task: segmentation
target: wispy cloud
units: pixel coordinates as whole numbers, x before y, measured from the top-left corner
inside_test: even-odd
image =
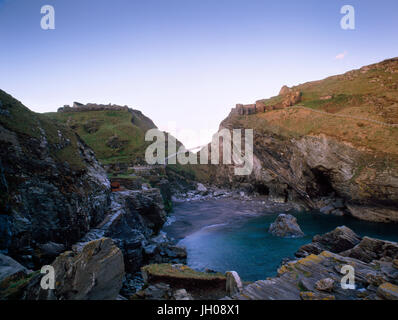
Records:
[[[345,52],[338,54],[335,58],[336,60],[340,60],[344,59],[347,54],[346,50]]]

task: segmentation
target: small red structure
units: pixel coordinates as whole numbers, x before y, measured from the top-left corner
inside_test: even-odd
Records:
[[[121,183],[114,181],[116,182],[111,182],[111,188],[112,192],[121,191],[120,184]]]

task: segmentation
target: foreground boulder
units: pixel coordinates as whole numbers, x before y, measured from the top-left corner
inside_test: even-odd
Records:
[[[88,243],[78,251],[77,250],[65,252],[58,256],[51,266],[54,268],[55,282],[55,288],[46,290],[42,289],[41,284],[44,275],[39,271],[28,273],[21,271],[14,274],[6,278],[0,282],[0,299],[37,300],[112,300],[117,299],[119,292],[121,288],[124,275],[124,269],[123,256],[119,248],[116,247],[111,239],[107,238],[103,238]]]
[[[60,255],[53,263],[56,279],[55,295],[57,299],[76,300],[111,300],[116,299],[122,286],[122,282],[124,275],[124,267],[123,256],[119,248],[116,247],[111,239],[104,238],[87,243],[80,252],[76,252],[68,251]]]
[[[340,226],[332,231],[325,234],[321,236],[317,235],[313,237],[312,243],[307,244],[303,246],[294,254],[298,257],[304,257],[310,254],[320,254],[321,252],[326,250],[334,253],[338,253],[352,248],[360,242],[361,238],[357,235],[352,230],[345,226]]]
[[[300,237],[304,236],[304,234],[301,229],[297,222],[297,219],[293,216],[289,214],[280,214],[277,218],[274,223],[271,224],[269,228],[269,232],[275,236],[282,237]]]
[[[28,270],[23,266],[19,263],[13,259],[7,256],[0,253],[0,282],[4,279],[10,276],[19,272],[29,273],[28,272]]]

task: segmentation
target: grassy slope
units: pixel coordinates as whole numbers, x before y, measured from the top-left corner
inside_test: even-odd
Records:
[[[362,117],[379,121],[398,124],[398,59],[393,60],[387,60],[378,64],[352,71],[342,75],[330,77],[326,79],[307,83],[292,88],[302,91],[302,101],[299,105],[330,113]],[[387,127],[370,122],[330,116],[296,108],[288,108],[281,110],[276,110],[259,114],[231,119],[237,126],[252,127],[258,130],[270,130],[288,137],[299,137],[305,135],[311,135],[324,134],[352,144],[358,147],[374,152],[398,156],[398,128]],[[272,104],[281,99],[279,96],[264,100],[268,104]],[[328,100],[324,100],[320,98],[329,95],[334,97]]]
[[[47,118],[55,120],[64,124],[72,125],[74,129],[79,135],[95,152],[97,157],[103,164],[122,163],[140,163],[145,164],[145,153],[146,147],[152,143],[144,140],[146,131],[152,128],[156,128],[155,124],[138,110],[133,110],[133,114],[127,111],[90,111],[84,112],[54,113],[46,113]],[[178,164],[172,165],[168,165],[168,170],[189,179],[195,179],[195,171],[188,165],[182,165]],[[125,144],[119,149],[111,149],[106,143],[110,137],[117,135]],[[92,120],[96,120],[98,127],[98,131],[90,133],[84,128]],[[135,179],[129,170],[125,173],[111,174],[113,178]],[[177,141],[177,149],[181,146],[181,142]]]
[[[271,133],[278,134],[280,138],[295,139],[308,135],[315,135],[324,134],[354,146],[359,149],[365,151],[357,166],[358,175],[364,167],[379,169],[398,170],[398,129],[380,125],[366,121],[361,121],[321,114],[303,109],[293,107],[243,116],[232,114],[223,121],[222,125],[226,127],[241,128],[254,128],[257,137]],[[323,80],[310,82],[298,85],[292,88],[302,92],[302,100],[298,105],[324,112],[361,117],[384,122],[398,124],[398,57],[340,75],[330,77]],[[212,166],[195,166],[194,170],[197,178],[202,181],[211,182],[213,170]],[[267,105],[276,105],[283,100],[282,95],[262,100]],[[334,98],[327,100],[320,99],[330,94]]]
[[[46,114],[48,118],[55,119],[63,123],[68,123],[72,124],[78,134],[95,152],[98,158],[104,164],[120,162],[122,163],[134,161],[138,158],[143,159],[146,147],[149,143],[144,142],[145,131],[156,126],[138,111],[134,111],[133,114],[127,111],[111,111],[95,111],[81,112],[59,113],[50,113]],[[106,144],[109,138],[116,135],[124,142],[121,148],[114,149],[107,146]],[[95,119],[98,124],[98,131],[90,133],[85,129],[85,124]]]
[[[64,137],[70,140],[71,142],[68,146],[60,150],[55,148],[49,148],[53,157],[61,162],[67,161],[72,169],[79,170],[84,168],[85,166],[79,154],[77,143],[77,138],[74,132],[65,126],[41,114],[34,113],[17,100],[10,95],[1,90],[0,91],[0,101],[3,109],[9,111],[9,116],[1,115],[0,118],[0,124],[7,129],[16,133],[22,137],[26,136],[25,142],[30,137],[41,139],[42,135],[40,128],[44,130],[46,138],[50,145],[59,143],[58,130],[61,130]]]

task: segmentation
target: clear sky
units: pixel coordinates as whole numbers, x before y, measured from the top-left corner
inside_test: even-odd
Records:
[[[210,133],[197,141],[190,141],[180,129],[214,132],[236,103],[252,103],[259,99],[276,95],[283,84],[294,85],[340,73],[388,58],[398,56],[398,0],[272,0],[92,0],[0,0],[0,88],[11,94],[35,112],[56,111],[58,107],[77,101],[127,105],[140,110],[152,119],[160,129],[167,130],[172,122],[177,126],[177,136],[190,147],[210,141]],[[340,26],[340,8],[346,4],[354,5],[356,13],[356,30],[342,30]],[[41,30],[41,7],[47,4],[55,7],[55,30]]]

